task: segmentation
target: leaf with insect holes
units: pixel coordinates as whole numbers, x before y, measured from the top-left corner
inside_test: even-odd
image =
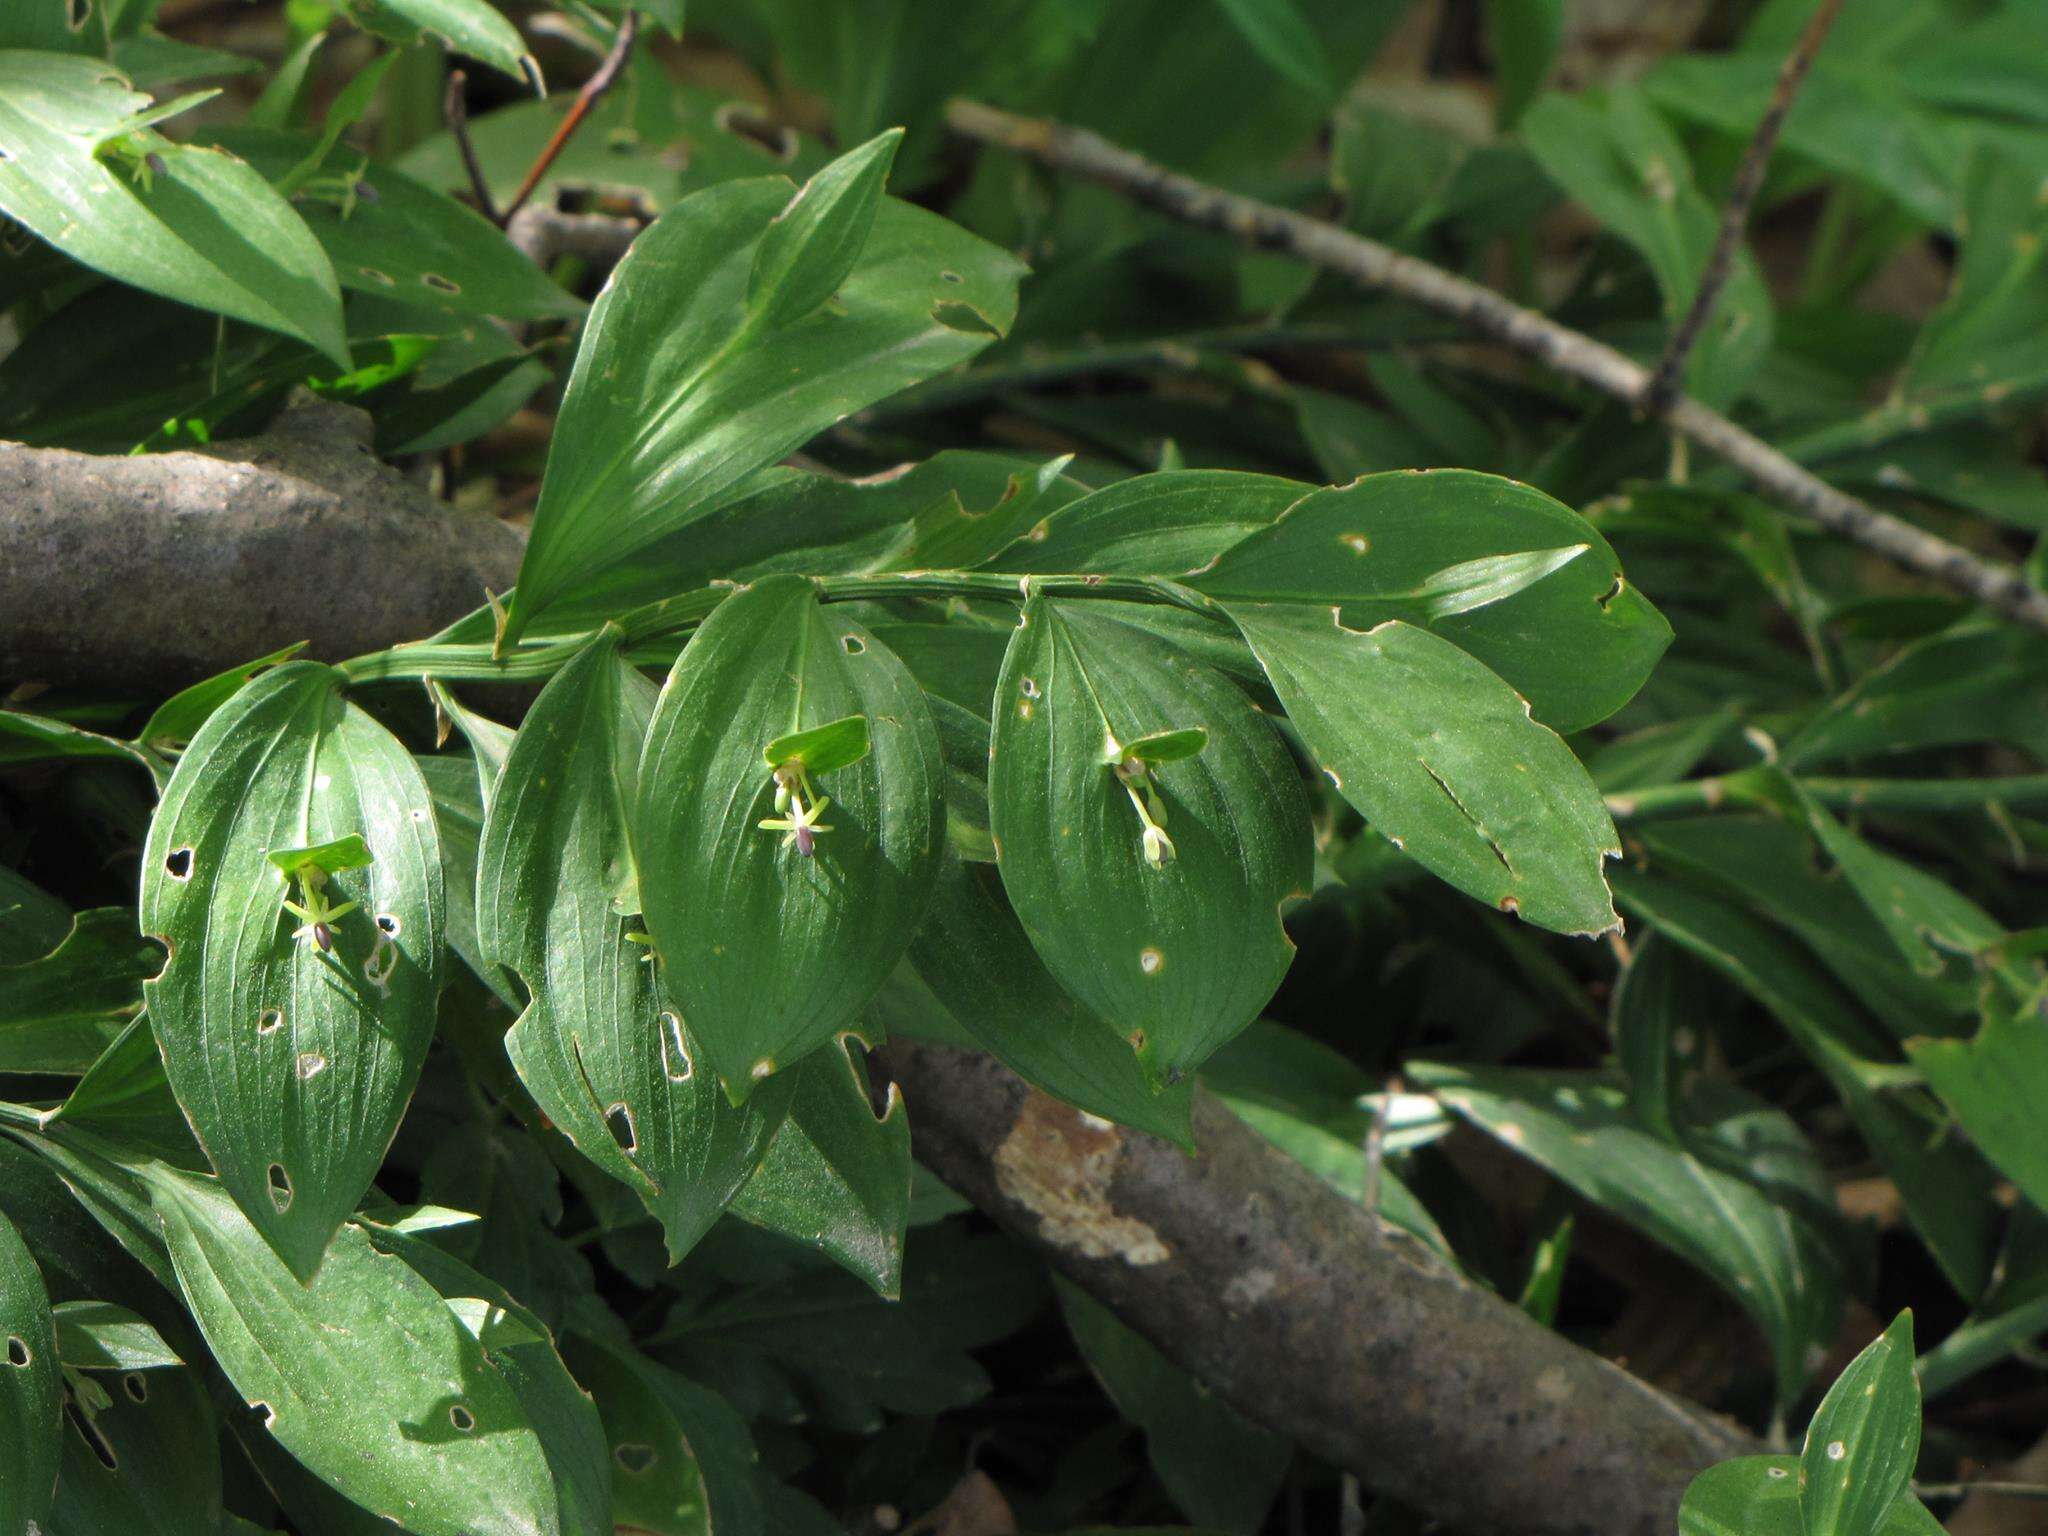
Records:
[[[0,1530],[17,1531],[33,1529],[48,1519],[57,1480],[63,1387],[51,1308],[40,1271],[16,1227],[0,1213]]]
[[[1327,608],[1232,601],[1227,605],[1317,764],[1381,835],[1458,889],[1536,925],[1569,934],[1594,935],[1619,926],[1603,872],[1604,861],[1620,855],[1619,840],[1603,800],[1573,751],[1555,733],[1534,721],[1522,699],[1486,666],[1447,640],[1404,622],[1388,620],[1367,633],[1345,628]]]
[[[891,1084],[880,1115],[873,1110],[865,1066],[855,1057],[853,1040],[843,1037],[839,1048],[817,1051],[786,1076],[796,1080],[794,1100],[765,1161],[732,1203],[734,1215],[818,1248],[889,1299],[899,1295],[912,1175],[910,1128],[901,1093]]]
[[[1811,1418],[1799,1462],[1800,1513],[1805,1536],[1877,1536],[1892,1505],[1907,1488],[1917,1459],[1921,1435],[1921,1393],[1914,1371],[1913,1320],[1911,1310],[1901,1312],[1884,1334],[1867,1346],[1838,1377]]]
[[[348,362],[339,292],[330,262],[293,208],[257,171],[227,153],[172,142],[147,129],[136,136],[144,180],[99,149],[150,104],[104,61],[87,57],[0,51],[0,210],[82,265],[153,293],[302,340],[345,368]]]
[[[746,301],[757,260],[795,192],[784,178],[731,181],[685,199],[637,238],[592,310],[566,392],[504,637],[514,640],[537,614],[577,585],[713,511],[745,479],[853,412],[976,354],[1006,329],[1014,315],[1020,266],[1016,259],[925,210],[884,198],[834,301],[778,326]],[[835,225],[806,227],[812,239],[836,242],[845,233]],[[808,255],[791,254],[797,269],[807,269]]]
[[[1012,636],[996,694],[989,776],[991,825],[1005,888],[1030,940],[1061,985],[1132,1046],[1154,1087],[1177,1081],[1252,1020],[1278,985],[1294,955],[1281,921],[1282,905],[1309,892],[1313,858],[1307,801],[1297,772],[1272,725],[1223,677],[1119,617],[1125,605],[1093,601],[1059,602],[1033,596]],[[1167,758],[1127,763],[1124,742],[1167,742]]]
[[[352,1212],[383,1159],[419,1074],[432,1034],[443,959],[444,894],[431,804],[415,760],[387,730],[341,695],[339,674],[316,663],[291,662],[257,676],[209,716],[180,757],[151,823],[143,864],[140,926],[169,946],[169,959],[143,992],[173,1090],[225,1186],[296,1273],[310,1274],[334,1229]],[[335,864],[336,874],[284,874],[273,853],[296,866]]]
[[[416,1536],[567,1536],[539,1431],[522,1403],[515,1376],[470,1333],[439,1291],[407,1261],[380,1253],[355,1223],[341,1227],[317,1274],[306,1284],[293,1276],[215,1182],[151,1163],[142,1171],[184,1298],[216,1362],[274,1439],[315,1474],[364,1508],[394,1515]]]
[[[1678,1536],[1806,1536],[1801,1521],[1797,1458],[1787,1455],[1760,1455],[1724,1461],[1700,1473],[1686,1489],[1678,1514]],[[1942,1525],[1915,1496],[1896,1497],[1876,1528],[1876,1536],[1942,1536]]]
[[[779,1082],[738,1110],[727,1103],[710,1070],[700,1070],[682,1016],[661,998],[649,948],[628,936],[640,925],[625,819],[655,690],[618,652],[614,631],[593,640],[546,685],[515,738],[486,813],[477,862],[477,945],[488,962],[519,972],[532,998],[505,1041],[514,1067],[549,1118],[589,1160],[634,1190],[662,1224],[672,1262],[681,1260],[765,1157],[788,1106],[792,1083]]]
[[[1605,719],[1636,693],[1671,640],[1671,628],[1654,606],[1624,579],[1613,548],[1589,522],[1545,493],[1502,477],[1461,470],[1380,473],[1297,500],[1268,525],[1229,548],[1189,584],[1226,603],[1295,604],[1339,612],[1346,628],[1367,630],[1393,619],[1429,630],[1480,660],[1527,699],[1534,718],[1565,734]]]
[[[821,605],[805,579],[774,575],[721,602],[684,649],[657,701],[640,765],[630,824],[644,914],[660,958],[662,982],[735,1102],[851,1024],[903,953],[925,911],[944,838],[944,766],[930,709],[902,663],[861,626]],[[873,749],[856,763],[796,784],[778,813],[778,780],[763,763],[763,744],[856,714],[870,722]]]
[[[223,1480],[218,1427],[205,1385],[194,1370],[170,1369],[92,1379],[107,1399],[87,1418],[82,1412],[66,1425],[57,1497],[49,1529],[58,1532],[146,1532],[168,1536],[213,1536],[222,1531]]]

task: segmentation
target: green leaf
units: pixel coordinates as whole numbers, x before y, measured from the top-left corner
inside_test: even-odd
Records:
[[[1078,1347],[1124,1417],[1145,1430],[1147,1457],[1176,1503],[1197,1525],[1248,1536],[1260,1530],[1293,1457],[1290,1441],[1244,1420],[1086,1293],[1062,1277],[1054,1280],[1060,1308]]]
[[[762,755],[766,766],[773,768],[797,765],[809,773],[823,774],[854,765],[866,757],[872,748],[870,730],[866,716],[854,715],[816,727],[779,737],[767,745]]]
[[[58,1494],[49,1529],[57,1533],[145,1531],[154,1536],[219,1536],[223,1529],[222,1474],[216,1419],[204,1385],[194,1370],[168,1369],[108,1381],[103,1388],[108,1401],[89,1416],[70,1416],[64,1431]]]
[[[746,310],[763,325],[777,330],[799,321],[829,301],[853,270],[868,241],[903,130],[896,127],[842,155],[803,184],[760,237],[745,296]]]
[[[478,943],[487,962],[519,972],[532,998],[505,1042],[514,1067],[549,1118],[589,1160],[635,1190],[662,1224],[672,1262],[690,1250],[765,1156],[787,1109],[793,1085],[779,1084],[738,1110],[729,1105],[710,1071],[698,1071],[693,1034],[660,996],[649,949],[632,939],[639,903],[625,825],[654,689],[621,659],[609,634],[585,647],[541,692],[511,748],[487,812],[478,858]]]
[[[30,1529],[48,1520],[57,1479],[63,1386],[51,1309],[40,1271],[17,1229],[5,1215],[0,1215],[0,1528],[13,1531]]]
[[[1394,619],[1364,633],[1347,627],[1331,612],[1292,605],[1231,602],[1227,609],[1253,648],[1318,766],[1375,828],[1409,856],[1467,894],[1552,931],[1592,936],[1618,926],[1602,868],[1621,848],[1604,803],[1578,760],[1555,734],[1531,719],[1527,705],[1495,673],[1447,640]]]
[[[1659,612],[1623,578],[1615,552],[1587,520],[1531,486],[1463,470],[1382,473],[1300,499],[1266,527],[1229,548],[1190,584],[1229,605],[1289,603],[1339,609],[1343,626],[1363,630],[1394,620],[1431,630],[1487,665],[1527,699],[1534,718],[1564,734],[1603,720],[1633,697],[1670,641],[1670,627]]]
[[[1769,1010],[1834,1087],[1854,1124],[1897,1184],[1909,1217],[1946,1275],[1965,1298],[1980,1294],[1988,1278],[1993,1217],[1981,1162],[1969,1149],[1948,1138],[1930,1139],[1933,1106],[1916,1106],[1910,1094],[1878,1086],[1883,1047],[1847,997],[1814,968],[1794,942],[1728,902],[1665,875],[1626,870],[1616,877],[1616,891],[1631,916],[1655,923],[1659,932],[1738,984]]]
[[[143,858],[142,927],[172,951],[162,971],[143,988],[173,1089],[227,1189],[297,1274],[311,1274],[332,1231],[353,1211],[390,1145],[431,1041],[442,967],[444,899],[431,804],[414,759],[380,724],[340,695],[338,673],[314,663],[291,662],[259,675],[207,719],[179,760],[151,824]],[[316,913],[305,879],[284,876],[267,850],[312,848],[358,834],[375,862],[325,878],[323,900],[357,908],[318,926],[284,909],[288,900]]]
[[[150,1324],[126,1308],[102,1301],[74,1301],[60,1304],[53,1309],[59,1357],[64,1366],[75,1369],[135,1371],[174,1366],[184,1363]]]
[[[1011,908],[996,870],[949,857],[940,873],[928,915],[901,970],[877,1000],[874,1011],[891,1031],[986,1050],[1035,1086],[1092,1114],[1149,1132],[1191,1149],[1192,1078],[1155,1094],[1133,1052],[1116,1031],[1085,1010],[1051,977]]]
[[[1411,1063],[1410,1075],[1453,1111],[1566,1182],[1581,1195],[1640,1229],[1709,1275],[1755,1319],[1772,1345],[1780,1403],[1795,1400],[1809,1370],[1809,1359],[1832,1339],[1848,1284],[1842,1260],[1815,1214],[1832,1197],[1819,1165],[1792,1124],[1740,1096],[1728,1096],[1723,1113],[1700,1126],[1688,1146],[1675,1146],[1640,1128],[1617,1087],[1593,1074],[1453,1067]],[[1789,1195],[1749,1172],[1769,1152],[1796,1180]]]
[[[1208,743],[1208,733],[1202,726],[1159,731],[1123,743],[1123,757],[1157,765],[1183,761],[1199,756]]]
[[[921,209],[884,199],[863,250],[832,304],[774,331],[746,309],[745,293],[762,240],[792,196],[788,181],[771,178],[729,183],[689,197],[637,238],[592,311],[568,386],[505,635],[508,642],[576,583],[702,517],[749,474],[777,460],[844,416],[979,352],[1013,317],[1019,265],[1014,259]]]
[[[128,743],[66,722],[10,708],[0,708],[0,764],[24,763],[50,760],[107,759],[145,762]]]
[[[1638,251],[1655,277],[1667,323],[1674,324],[1689,310],[1718,233],[1718,206],[1694,185],[1685,147],[1639,89],[1622,87],[1575,96],[1553,93],[1536,102],[1521,122],[1521,137],[1544,171],[1611,231]],[[1684,374],[1687,391],[1718,409],[1739,398],[1770,350],[1773,331],[1772,303],[1755,260],[1747,249],[1740,247],[1710,320],[1701,330]],[[1741,129],[1747,137],[1754,119]]]
[[[1503,130],[1512,129],[1535,98],[1554,63],[1564,30],[1565,0],[1487,0],[1484,6],[1488,40],[1499,80],[1495,112],[1496,124]]]
[[[338,291],[330,262],[295,211],[255,170],[224,152],[173,143],[148,130],[136,135],[164,166],[143,182],[116,168],[95,149],[149,104],[104,63],[90,58],[0,51],[0,209],[81,264],[153,293],[303,340],[345,368],[349,364]]]
[[[329,256],[341,287],[461,316],[509,319],[569,318],[582,314],[585,305],[541,270],[481,214],[387,164],[368,162],[351,153],[344,168],[301,192],[293,204]],[[305,158],[316,145],[311,136],[239,128],[219,133],[214,140],[275,180]]]
[[[218,1185],[157,1166],[145,1173],[185,1298],[218,1364],[278,1443],[345,1496],[423,1536],[566,1536],[546,1455],[504,1362],[493,1358],[451,1311],[440,1293],[405,1261],[380,1254],[353,1223],[341,1228],[310,1285],[294,1278]]]
[[[881,1114],[874,1112],[867,1075],[850,1038],[843,1037],[839,1048],[814,1053],[791,1075],[797,1081],[791,1107],[761,1165],[732,1202],[734,1215],[818,1248],[890,1300],[900,1295],[905,1230],[910,1213],[912,1174],[910,1126],[901,1093],[891,1084]]]
[[[308,847],[266,849],[266,858],[287,877],[298,877],[303,870],[314,869],[330,875],[368,867],[375,861],[361,834],[350,833],[342,837]]]
[[[485,0],[338,0],[339,8],[365,30],[391,41],[407,44],[426,33],[451,52],[463,54],[487,64],[518,81],[532,85],[538,95],[543,91],[539,67],[514,25]]]
[[[1679,1536],[1803,1536],[1797,1459],[1787,1455],[1762,1455],[1725,1461],[1699,1474],[1687,1488],[1678,1515]],[[1896,1498],[1876,1529],[1879,1536],[1939,1536],[1942,1526],[1915,1497]]]
[[[1197,573],[1253,532],[1268,526],[1289,507],[1311,494],[1313,488],[1293,480],[1226,470],[1176,470],[1123,478],[1061,507],[986,563],[988,568],[1005,571],[1183,576]]]
[[[1805,1536],[1877,1536],[1892,1505],[1906,1489],[1913,1472],[1921,1438],[1921,1393],[1915,1376],[1912,1313],[1906,1310],[1841,1373],[1822,1401],[1809,1424],[1799,1463],[1800,1514]]]
[[[1652,931],[1637,941],[1614,992],[1609,1026],[1620,1066],[1627,1081],[1629,1108],[1645,1130],[1676,1146],[1683,1143],[1685,1114],[1681,1084],[1687,1076],[1708,1066],[1709,1046],[1699,1020],[1718,1016],[1699,1010],[1698,1000],[1713,976],[1675,944]]]
[[[77,914],[64,941],[46,957],[0,968],[0,1071],[76,1074],[88,1069],[140,1008],[144,981],[161,970],[163,951],[137,934],[133,910],[107,907]]]
[[[91,1065],[63,1103],[50,1113],[52,1121],[82,1126],[117,1140],[124,1146],[150,1152],[177,1166],[204,1167],[204,1157],[172,1092],[147,1015],[138,1015]]]
[[[765,578],[721,602],[678,659],[654,709],[630,820],[645,916],[661,960],[661,980],[735,1103],[768,1077],[849,1027],[901,956],[925,910],[944,839],[943,764],[931,714],[902,664],[862,627],[821,607],[809,582],[793,576]],[[830,798],[811,857],[793,844],[794,835],[759,825],[776,817],[776,781],[761,761],[764,742],[857,713],[873,722],[873,751],[855,765],[815,779],[806,796]]]
[[[1314,31],[1300,13],[1295,0],[1216,0],[1216,4],[1256,54],[1282,77],[1319,100],[1327,100],[1332,90],[1330,65]]]
[[[306,647],[303,640],[184,688],[157,707],[137,737],[134,745],[168,762],[182,752],[207,718],[258,673],[291,660]],[[167,767],[159,775],[159,789],[168,778]]]
[[[2048,1054],[2042,1050],[2040,1005],[2016,1007],[1990,997],[1983,1007],[1981,1027],[1972,1039],[1921,1037],[1905,1042],[1909,1058],[1983,1155],[2038,1205],[2048,1198],[2048,1151],[2038,1133],[2038,1107],[2048,1089]]]
[[[1032,944],[1062,985],[1132,1047],[1154,1085],[1177,1081],[1252,1020],[1278,986],[1294,955],[1281,920],[1283,906],[1310,890],[1313,858],[1307,806],[1299,775],[1271,725],[1225,678],[1115,617],[1118,607],[1093,601],[1055,602],[1034,595],[1013,635],[997,692],[989,779],[991,824],[1005,887]],[[1125,780],[1122,743],[1192,729],[1207,730],[1207,749]]]

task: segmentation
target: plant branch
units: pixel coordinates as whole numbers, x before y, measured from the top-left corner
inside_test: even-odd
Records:
[[[596,104],[615,82],[630,55],[637,32],[637,12],[629,7],[623,14],[610,50],[597,69],[584,84],[562,121],[534,161],[502,214],[508,221],[520,211]]]
[[[2048,773],[1976,779],[1800,778],[1801,787],[1822,805],[1835,810],[1925,814],[1982,813],[1992,806],[2034,808],[2048,803]],[[1734,805],[1762,808],[1778,804],[1778,779],[1746,770],[1608,795],[1605,803],[1616,820],[1637,822],[1708,812]]]
[[[1698,1413],[1544,1327],[1454,1272],[1414,1238],[1368,1214],[1273,1148],[1204,1092],[1194,1098],[1196,1155],[1081,1113],[1032,1089],[988,1056],[897,1038],[879,1057],[906,1093],[918,1159],[1021,1238],[1246,1417],[1296,1438],[1311,1452],[1456,1529],[1552,1536],[1669,1536],[1685,1484],[1708,1463],[1759,1448],[1738,1430]]]
[[[1731,271],[1755,199],[1762,186],[1775,144],[1799,91],[1840,10],[1843,0],[1822,0],[1801,37],[1782,67],[1772,96],[1747,147],[1724,204],[1716,238],[1690,306],[1669,339],[1646,388],[1642,404],[1652,415],[1662,415],[1675,401],[1688,357],[1710,318]]]
[[[1638,406],[1650,381],[1649,371],[1615,349],[1435,265],[1306,215],[1231,193],[1160,166],[1089,131],[1046,120],[1021,117],[970,100],[955,100],[947,110],[954,131],[1091,179],[1181,221],[1234,237],[1258,249],[1282,252],[1458,320],[1466,327],[1617,400]],[[1972,598],[2021,623],[2048,633],[2048,595],[2030,585],[2021,570],[1977,555],[1831,486],[1725,416],[1687,396],[1679,396],[1663,417],[1673,430],[1741,470],[1764,495],[1905,568]]]
[[[488,220],[502,228],[507,220],[497,210],[468,129],[465,93],[467,78],[463,70],[457,69],[449,73],[443,103],[444,120],[459,151],[477,208]]]

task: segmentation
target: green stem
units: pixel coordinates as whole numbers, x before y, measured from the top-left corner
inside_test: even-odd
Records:
[[[1836,810],[1935,813],[1980,812],[1990,805],[2029,806],[2048,804],[2048,773],[1993,778],[1914,779],[1806,778],[1800,784],[1821,804]],[[1638,822],[1692,814],[1730,807],[1761,808],[1774,803],[1768,776],[1752,770],[1607,795],[1608,810],[1618,820]]]

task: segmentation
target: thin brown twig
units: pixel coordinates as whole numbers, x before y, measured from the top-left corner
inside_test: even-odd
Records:
[[[444,120],[458,148],[478,211],[501,229],[507,221],[497,210],[468,129],[465,92],[467,74],[458,69],[450,72],[443,100]]]
[[[1016,116],[977,102],[957,99],[948,108],[948,124],[963,136],[1030,156],[1051,167],[1087,177],[1185,223],[1226,234],[1258,249],[1279,251],[1455,319],[1470,329],[1622,402],[1639,405],[1649,380],[1649,371],[1615,349],[1458,275],[1321,220],[1229,192],[1164,168],[1089,131],[1046,120]],[[1736,423],[1688,396],[1679,395],[1663,417],[1673,430],[1739,469],[1766,495],[1841,536],[2034,629],[2048,632],[2048,598],[2011,565],[1991,561],[1835,488]]]
[[[1643,405],[1651,414],[1662,415],[1676,398],[1689,355],[1703,333],[1733,267],[1752,206],[1762,186],[1775,144],[1799,91],[1842,6],[1842,0],[1821,0],[1801,38],[1783,64],[1771,99],[1757,125],[1729,191],[1714,244],[1688,310],[1673,331],[1645,390]]]
[[[598,68],[583,85],[570,108],[527,172],[519,187],[503,212],[503,221],[509,221],[525,204],[596,104],[615,82],[630,55],[637,32],[637,12],[629,8],[623,16],[610,49]]]

